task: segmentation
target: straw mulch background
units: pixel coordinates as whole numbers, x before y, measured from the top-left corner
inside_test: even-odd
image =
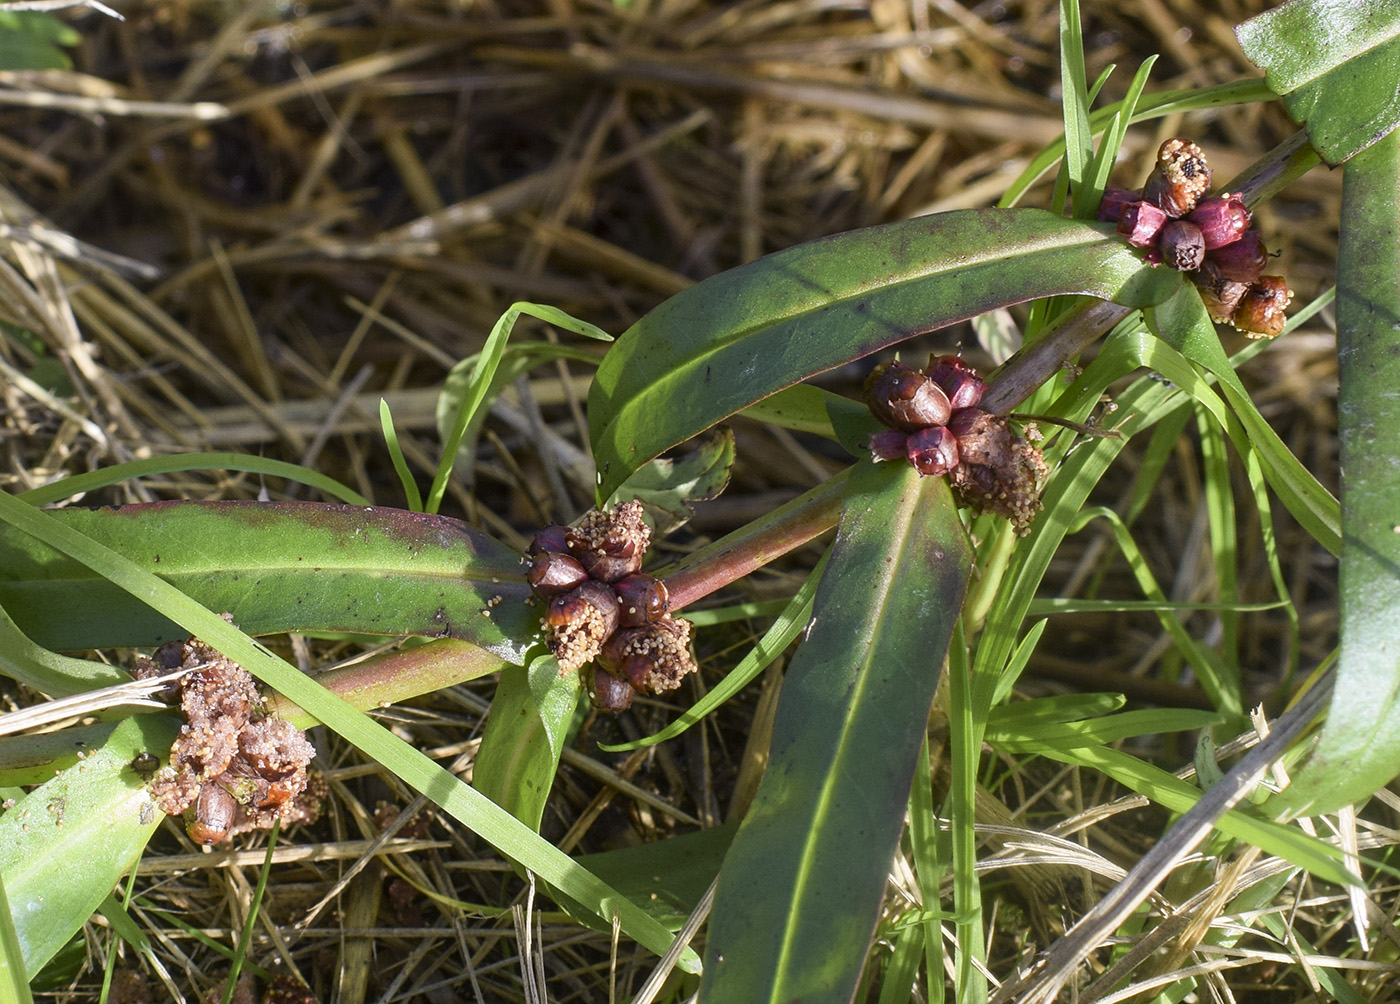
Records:
[[[478,349],[495,318],[517,298],[547,302],[617,333],[664,298],[713,273],[824,234],[941,210],[990,205],[1060,126],[1056,4],[921,2],[450,2],[221,4],[162,1],[119,5],[126,20],[70,14],[83,37],[72,72],[0,75],[0,201],[7,283],[0,314],[19,327],[1,338],[0,485],[12,492],[125,459],[204,449],[243,451],[312,465],[387,506],[403,501],[377,429],[378,400],[385,397],[422,484],[437,461],[434,398],[449,367]],[[283,934],[260,927],[254,961],[296,969],[324,999],[521,1000],[519,922],[441,909],[375,861],[322,908],[313,909],[358,857],[348,842],[375,833],[375,803],[407,801],[329,736],[316,737],[337,798],[330,818],[289,843],[321,842],[316,859],[282,867],[267,913]],[[599,756],[594,741],[649,731],[669,715],[655,706],[586,727],[577,749],[653,794],[649,805],[571,764],[562,773],[546,831],[579,852],[650,840],[723,820],[753,789],[742,758],[757,698],[749,697],[680,743],[623,759]],[[496,406],[471,477],[456,481],[445,506],[518,546],[542,523],[574,518],[592,499],[582,412],[589,369],[571,365],[540,368]],[[1160,52],[1150,89],[1188,88],[1255,75],[1229,30],[1265,3],[1128,0],[1084,5],[1090,79],[1117,62],[1104,94],[1120,97],[1140,59]],[[1335,485],[1335,361],[1326,317],[1272,348],[1248,369],[1262,407],[1306,465]],[[767,511],[850,461],[811,442],[740,421],[734,482],[670,546],[691,546]],[[1058,623],[1031,667],[1038,684],[1141,693],[1154,685],[1162,638],[1152,617]],[[173,824],[156,836],[139,885],[147,899],[229,944],[256,871],[198,857]],[[1213,572],[1190,437],[1137,529],[1160,580],[1184,603],[1210,599]],[[1340,178],[1318,170],[1259,215],[1301,303],[1330,285]],[[1199,139],[1223,181],[1294,130],[1277,108],[1248,105],[1136,128],[1116,181],[1137,183],[1160,139],[1182,133]],[[547,916],[540,949],[552,999],[602,1000],[633,993],[650,966],[623,944],[615,970],[609,941]],[[463,901],[503,906],[501,864],[470,835],[435,820],[408,879]],[[1303,622],[1305,667],[1335,645],[1335,567],[1280,514],[1281,551]],[[415,743],[447,761],[473,748],[490,683],[387,713]],[[143,965],[156,995],[205,993],[225,964],[188,934],[146,915],[160,965]],[[283,483],[224,473],[154,479],[77,501],[92,504],[162,498],[296,497]],[[1003,913],[991,947],[1000,971],[1070,918],[1074,901]],[[1248,620],[1245,667],[1260,697],[1272,697],[1288,659],[1281,615]],[[1126,567],[1087,533],[1054,571],[1054,587],[1071,590],[1099,569],[1133,595]],[[1091,777],[1064,776],[1039,795],[1032,819],[1060,818],[1117,794]],[[1094,845],[1125,867],[1161,820],[1147,817]],[[808,549],[745,588],[753,596],[789,589],[815,553]],[[701,642],[709,680],[732,664],[739,633]],[[985,360],[966,328],[931,336],[926,346]],[[1269,596],[1264,557],[1246,543],[1245,578]],[[1230,978],[1242,1000],[1273,977],[1263,969]],[[351,652],[297,646],[302,664],[320,667]],[[1102,487],[1105,503],[1127,498],[1132,465]],[[93,993],[96,965],[77,977],[75,1000]],[[1170,699],[1199,698],[1188,683],[1163,683]],[[836,373],[830,385],[853,392],[860,371]],[[1024,201],[1046,205],[1048,180]],[[1024,795],[1050,778],[1026,777]],[[1167,749],[1172,769],[1190,757]]]

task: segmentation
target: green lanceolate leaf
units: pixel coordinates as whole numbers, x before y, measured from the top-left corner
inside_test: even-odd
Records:
[[[758,793],[721,870],[711,922],[701,1001],[849,1001],[855,990],[873,930],[891,859],[900,835],[913,774],[938,676],[964,595],[970,566],[969,546],[944,480],[918,477],[911,469],[863,464],[854,469],[838,535],[817,594],[809,634],[788,670],[774,727],[770,762]]]
[[[1396,727],[1400,688],[1400,525],[1400,469],[1396,463],[1400,405],[1394,390],[1400,378],[1400,135],[1393,134],[1348,162],[1344,182],[1337,299],[1342,537],[1341,570],[1341,648],[1337,680],[1320,747],[1281,798],[1292,806],[1323,813],[1365,798],[1400,773],[1400,728]]]
[[[65,944],[109,894],[121,875],[136,861],[162,816],[130,762],[142,751],[167,751],[176,735],[175,719],[162,715],[141,715],[129,719],[116,728],[106,743],[37,788],[0,817],[0,875],[8,897],[27,972],[31,978]]]
[[[1400,6],[1392,0],[1293,0],[1241,24],[1235,31],[1245,53],[1256,65],[1266,68],[1266,84],[1281,96],[1293,119],[1306,127],[1312,145],[1329,164],[1338,165],[1400,125],[1400,30]]]
[[[1159,302],[1179,284],[1179,278],[1150,268],[1105,226],[1064,219],[1039,209],[981,209],[939,214],[833,236],[791,248],[713,277],[667,300],[629,329],[603,360],[589,395],[591,440],[600,475],[599,498],[606,498],[636,469],[658,454],[785,387],[908,338],[1008,304],[1061,293],[1084,293],[1136,306]]]
[[[376,635],[417,635],[465,639],[517,663],[537,617],[525,603],[529,596],[517,553],[458,520],[395,509],[281,502],[180,502],[128,506],[116,509],[55,511],[55,518],[134,561],[215,612],[227,612],[249,633],[337,631]],[[0,604],[35,643],[56,650],[155,644],[187,634],[174,623],[77,562],[64,557],[28,535],[0,525]]]

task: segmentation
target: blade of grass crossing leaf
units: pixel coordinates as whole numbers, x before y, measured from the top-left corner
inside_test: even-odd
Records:
[[[611,341],[612,337],[592,324],[574,318],[554,307],[519,300],[506,310],[493,327],[471,374],[470,391],[465,397],[451,432],[444,441],[441,461],[427,499],[425,511],[433,514],[438,511],[465,432],[488,394],[495,373],[500,364],[511,331],[521,315],[527,315],[583,336],[604,341]]]
[[[382,433],[394,467],[403,489],[408,509],[417,512],[423,511],[422,496],[407,463],[397,437],[388,403],[381,397],[379,407],[379,414]]]
[[[671,942],[670,934],[637,906],[602,883],[509,814],[380,725],[286,663],[215,614],[115,552],[92,541],[44,513],[0,491],[0,518],[100,572],[124,590],[159,609],[167,616],[297,704],[501,851],[609,922],[616,912],[623,932],[656,954],[665,954]],[[689,949],[680,964],[686,972],[698,972],[699,960]]]
[[[1125,508],[1124,522],[1131,527],[1145,508],[1156,496],[1161,475],[1167,464],[1174,458],[1176,444],[1194,415],[1193,409],[1180,408],[1165,416],[1161,422],[1154,426],[1148,444],[1142,451],[1130,498]]]
[[[957,932],[954,999],[962,1004],[986,1004],[987,982],[983,973],[986,962],[986,944],[983,926],[980,882],[976,869],[976,793],[986,709],[977,706],[970,683],[971,667],[968,661],[966,643],[960,623],[955,630],[948,657],[950,762],[952,779],[949,795],[948,814],[951,821],[953,887]]]
[[[931,1002],[942,1000],[943,981],[941,931],[939,922],[940,882],[948,864],[939,852],[939,822],[933,800],[931,757],[927,734],[925,735],[917,762],[910,801],[910,845],[916,879],[921,895],[923,937],[922,945],[925,962],[926,984]]]
[[[1297,669],[1301,643],[1301,632],[1299,615],[1284,574],[1272,517],[1272,509],[1261,465],[1257,456],[1252,453],[1245,455],[1246,479],[1253,492],[1255,504],[1259,514],[1261,540],[1273,585],[1289,623],[1289,634],[1286,658],[1280,689],[1289,692]]]
[[[1234,706],[1242,706],[1238,661],[1239,619],[1232,606],[1239,601],[1238,567],[1239,557],[1235,504],[1224,435],[1221,429],[1198,413],[1197,424],[1201,442],[1203,465],[1202,491],[1207,511],[1212,556],[1214,564],[1221,633],[1219,648],[1222,667],[1227,675],[1221,682],[1232,690]]]
[[[47,505],[67,498],[140,477],[184,471],[218,470],[237,471],[266,475],[304,484],[319,490],[329,497],[353,505],[370,505],[368,499],[336,480],[309,468],[277,460],[234,453],[211,452],[207,453],[177,454],[128,462],[73,476],[20,493],[18,497],[35,506]]]

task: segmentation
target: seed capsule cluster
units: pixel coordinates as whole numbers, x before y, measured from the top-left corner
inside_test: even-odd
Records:
[[[138,657],[132,673],[138,680],[160,676],[178,669],[192,670],[178,681],[184,723],[170,751],[170,765],[157,772],[149,787],[158,807],[172,815],[186,814],[186,831],[198,844],[215,844],[245,830],[268,829],[279,816],[284,824],[315,821],[329,790],[323,778],[307,769],[316,752],[299,728],[266,713],[251,674],[197,639],[163,645],[152,657]]]
[[[872,414],[889,428],[873,435],[869,445],[875,462],[908,460],[922,476],[949,475],[950,483],[963,503],[979,512],[991,512],[1011,520],[1019,534],[1026,534],[1036,511],[1041,508],[1040,489],[1047,472],[1041,452],[1014,431],[1006,418],[977,408],[986,386],[976,372],[958,356],[933,357],[923,372],[896,361],[875,368],[863,388]]]
[[[579,670],[594,662],[594,670],[584,672],[584,682],[594,706],[613,713],[629,707],[635,693],[660,693],[678,688],[684,676],[698,668],[689,650],[691,623],[669,615],[669,600],[664,583],[640,571],[650,539],[641,504],[634,501],[617,505],[612,511],[590,510],[573,527],[551,526],[537,533],[529,549],[530,563],[528,578],[534,592],[548,602],[543,621],[546,641],[563,671]]]
[[[1262,275],[1269,254],[1258,231],[1251,228],[1252,215],[1239,196],[1226,192],[1206,197],[1212,173],[1198,145],[1177,137],[1161,144],[1153,171],[1140,191],[1117,188],[1107,189],[1097,215],[1101,221],[1117,222],[1118,233],[1134,246],[1144,250],[1151,265],[1163,264],[1188,273],[1198,288],[1213,321],[1232,324],[1251,337],[1276,337],[1282,330],[1292,293],[1282,277]]]

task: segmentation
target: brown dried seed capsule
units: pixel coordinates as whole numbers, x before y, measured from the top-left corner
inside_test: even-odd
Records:
[[[1282,332],[1286,322],[1285,310],[1294,295],[1281,276],[1263,276],[1249,287],[1240,302],[1231,320],[1236,327],[1251,336],[1275,337]]]
[[[948,426],[958,439],[959,463],[950,474],[950,482],[964,504],[979,512],[992,512],[1013,522],[1017,534],[1026,534],[1037,510],[1041,509],[1040,486],[1048,472],[1040,451],[1015,432],[1006,418],[977,409],[966,409],[955,414]]]
[[[873,462],[905,460],[907,457],[906,443],[910,434],[903,430],[886,428],[874,434],[869,441],[869,447],[872,453]]]
[[[1142,192],[1123,188],[1110,187],[1105,189],[1102,200],[1096,214],[1099,221],[1114,222],[1120,218],[1127,206],[1142,200]]]
[[[612,511],[590,510],[567,532],[568,551],[581,562],[591,578],[603,582],[613,582],[640,569],[650,540],[650,531],[643,518],[643,508],[638,501],[618,504]]]
[[[1238,195],[1226,192],[1201,201],[1187,218],[1200,228],[1206,249],[1211,250],[1229,245],[1240,239],[1247,230],[1253,216]]]
[[[589,578],[580,561],[567,554],[546,551],[538,554],[531,563],[527,576],[530,586],[537,595],[548,598],[560,595],[577,587]]]
[[[1219,323],[1229,323],[1238,304],[1247,288],[1247,284],[1233,281],[1226,278],[1208,254],[1199,270],[1188,275],[1196,285],[1203,301],[1212,320]]]
[[[1205,255],[1205,246],[1199,227],[1187,220],[1176,220],[1167,224],[1162,231],[1157,245],[1165,264],[1181,271],[1194,271],[1200,267]]]
[[[1267,261],[1268,253],[1261,236],[1257,230],[1247,230],[1234,242],[1207,252],[1206,260],[1222,278],[1235,282],[1248,284],[1258,280]]]
[[[944,474],[956,467],[959,461],[957,439],[947,427],[931,427],[910,434],[907,443],[907,455],[917,472],[923,476],[935,476]]]
[[[230,793],[218,783],[208,782],[202,786],[195,806],[193,818],[186,824],[187,833],[196,843],[207,845],[217,844],[227,838],[238,811],[238,804]]]
[[[910,431],[920,428],[945,424],[951,412],[951,406],[944,391],[925,374],[897,361],[877,366],[866,380],[864,389],[866,400],[874,416],[885,425]]]
[[[602,711],[615,714],[630,707],[635,692],[630,683],[600,668],[595,668],[587,677],[586,689],[593,706]]]
[[[1155,247],[1162,229],[1169,220],[1168,215],[1153,203],[1142,201],[1128,205],[1120,216],[1117,226],[1117,232],[1126,238],[1131,245],[1143,249]]]
[[[568,552],[567,535],[570,528],[560,525],[550,525],[537,532],[527,550],[527,555],[533,557],[546,552],[563,553]]]
[[[642,573],[634,573],[612,584],[619,603],[620,623],[625,627],[636,627],[659,620],[669,609],[669,595],[664,583],[652,576]]]
[[[610,587],[601,582],[584,582],[572,592],[551,599],[544,616],[545,640],[563,672],[573,671],[596,658],[603,644],[617,629],[620,620],[617,597]]]
[[[1172,218],[1179,218],[1191,212],[1210,186],[1211,171],[1200,148],[1194,143],[1180,138],[1166,140],[1159,148],[1157,162],[1143,189],[1143,199],[1156,205]]]
[[[985,383],[973,368],[958,355],[946,355],[931,359],[925,372],[945,393],[953,410],[979,405],[985,389]]]

